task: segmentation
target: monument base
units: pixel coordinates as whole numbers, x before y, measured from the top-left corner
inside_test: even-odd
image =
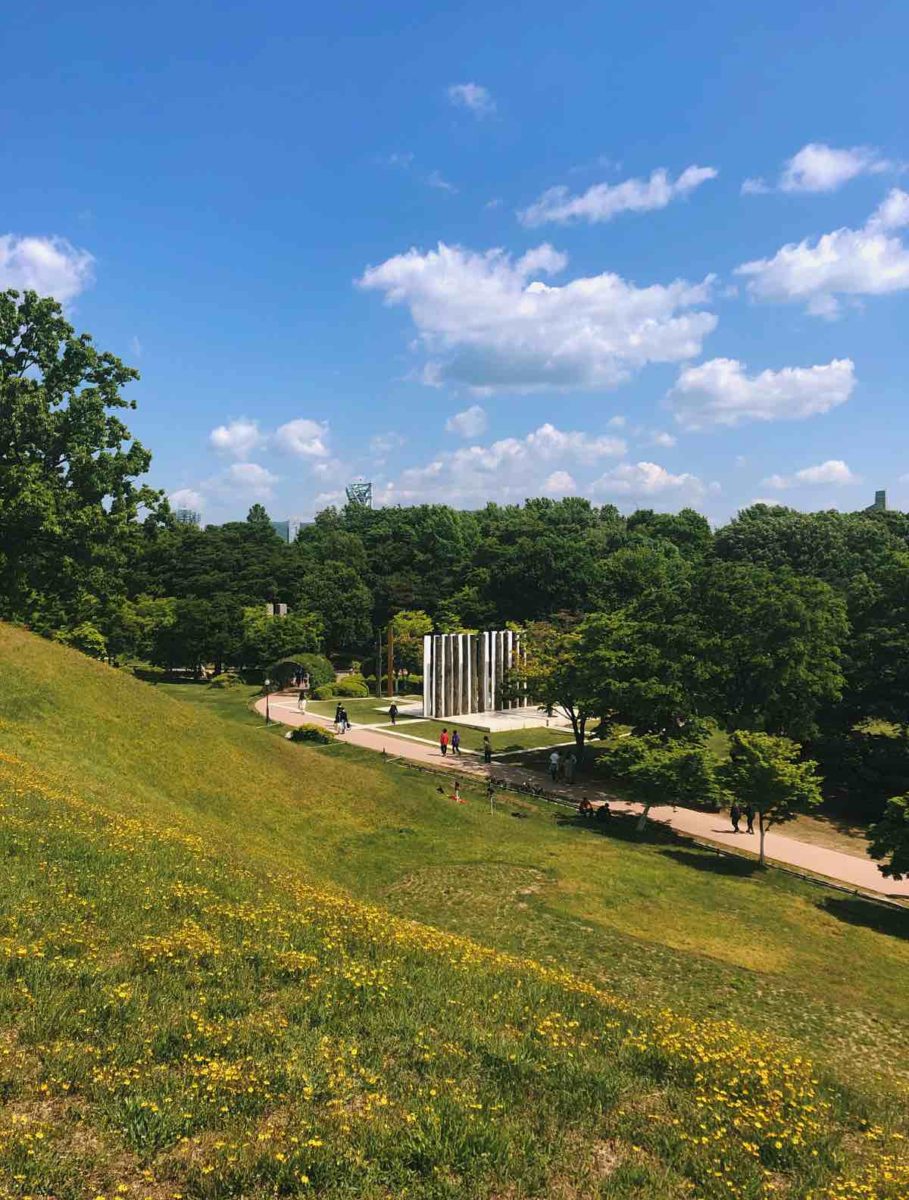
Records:
[[[549,728],[565,731],[568,739],[572,737],[573,733],[570,721],[561,715],[547,716],[544,710],[529,707],[459,714],[443,718],[437,717],[433,719],[450,727],[467,727],[490,733],[511,731],[520,729]],[[422,704],[399,705],[399,714],[409,717],[421,717],[425,715]]]

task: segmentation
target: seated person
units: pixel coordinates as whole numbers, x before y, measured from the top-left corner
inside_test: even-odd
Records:
[[[583,817],[589,817],[593,815],[594,811],[592,804],[585,795],[581,800],[578,806],[578,813]]]
[[[597,809],[595,815],[598,820],[604,820],[610,817],[609,802],[604,800],[601,805]]]

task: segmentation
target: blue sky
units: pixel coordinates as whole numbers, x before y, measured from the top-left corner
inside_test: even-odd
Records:
[[[909,507],[905,409],[909,278],[909,145],[906,138],[908,9],[899,3],[570,5],[462,3],[458,5],[233,3],[62,5],[38,2],[0,15],[5,81],[0,108],[0,286],[35,286],[64,300],[75,324],[141,370],[132,429],[153,450],[152,482],[217,521],[241,515],[258,499],[277,517],[304,516],[339,498],[348,478],[371,477],[381,502],[443,501],[467,507],[539,494],[581,494],[628,509],[693,505],[718,521],[759,497],[807,508],[861,508],[883,486],[894,506]]]

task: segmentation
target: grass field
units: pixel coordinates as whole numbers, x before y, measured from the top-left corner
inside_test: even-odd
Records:
[[[564,744],[572,741],[570,732],[543,728],[532,728],[493,732],[489,735],[493,751],[499,753]],[[447,729],[450,735],[455,728],[460,732],[462,748],[478,751],[482,749],[484,736],[482,731],[448,721],[419,720],[409,722],[400,729],[402,733],[437,743],[443,729]]]
[[[722,859],[656,834],[643,844],[619,821],[605,834],[533,804],[508,800],[491,816],[477,796],[458,809],[438,794],[436,778],[341,745],[319,750],[289,743],[245,709],[245,696],[184,685],[176,697],[10,628],[0,627],[0,852],[3,856],[0,997],[0,1195],[262,1197],[284,1194],[381,1197],[797,1197],[827,1200],[905,1197],[909,1176],[901,1160],[907,1092],[909,928],[902,914]]]

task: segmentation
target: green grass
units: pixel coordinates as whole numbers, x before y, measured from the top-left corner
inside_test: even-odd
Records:
[[[476,792],[459,808],[438,792],[437,778],[344,745],[317,750],[287,742],[246,709],[247,692],[146,685],[16,630],[0,626],[0,854],[3,858],[0,994],[0,1195],[109,1195],[194,1197],[312,1195],[703,1197],[902,1196],[908,1183],[830,1192],[825,1180],[867,1170],[879,1181],[884,1135],[864,1138],[863,1121],[889,1128],[907,1099],[909,938],[904,915],[701,852],[656,830],[643,844],[618,820],[605,833],[541,806],[505,798],[491,815]],[[730,1105],[753,1086],[758,1113],[786,1103],[764,1127]],[[804,1145],[768,1136],[775,1123],[805,1127]],[[689,1135],[725,1124],[736,1131],[695,1146]],[[820,1064],[819,1086],[796,1060],[799,1056]]]
[[[500,753],[572,743],[570,731],[541,728],[530,728],[494,732],[489,735],[493,751]],[[460,732],[462,748],[478,751],[482,749],[484,732],[449,721],[427,720],[414,720],[402,727],[401,732],[409,736],[418,737],[437,744],[442,730],[447,729],[450,735],[455,728]]]

